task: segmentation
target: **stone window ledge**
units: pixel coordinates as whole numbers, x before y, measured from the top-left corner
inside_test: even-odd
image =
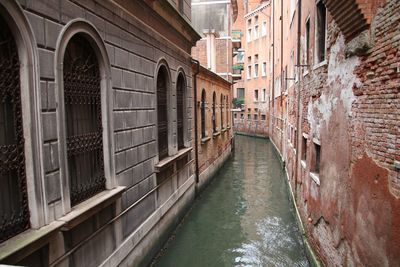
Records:
[[[44,239],[56,231],[57,231],[66,223],[62,221],[55,221],[51,223],[38,229],[29,229],[3,242],[0,246],[0,262],[7,258],[13,254],[17,251],[21,252],[22,251],[27,251],[26,254],[30,254],[31,251],[28,252],[29,249],[40,247],[42,244]]]
[[[315,183],[319,186],[320,184],[319,174],[311,172],[310,171],[310,176]]]
[[[227,131],[227,128],[222,128],[221,132],[223,133]]]
[[[213,133],[213,138],[215,138],[221,134],[222,133],[218,131],[218,132]]]
[[[118,186],[118,187],[108,190],[103,191],[97,194],[93,197],[73,207],[69,213],[62,217],[57,220],[64,222],[64,224],[61,230],[65,231],[69,230],[78,225],[90,217],[109,205],[122,195],[126,188],[125,186]]]
[[[201,139],[201,144],[205,144],[207,142],[212,138],[207,136]]]
[[[229,130],[231,128],[229,124],[226,128],[227,129]]]
[[[66,215],[38,229],[29,229],[3,242],[0,246],[0,262],[17,252],[28,255],[32,252],[32,250],[45,244],[47,237],[60,230],[67,230],[74,227],[105,207],[109,205],[125,191],[125,186],[120,186],[113,189],[103,191],[91,198],[73,207],[73,209]]]
[[[306,169],[306,162],[303,160],[300,161],[300,162],[303,169]]]
[[[162,160],[157,164],[155,166],[156,172],[160,172],[161,168],[162,169],[179,158],[182,157],[187,154],[192,150],[192,147],[188,147],[190,148],[185,148],[178,151],[178,153],[172,156],[167,157]]]
[[[317,63],[313,66],[312,70],[315,70],[326,65],[327,65],[327,59],[326,59],[322,61],[318,63]]]

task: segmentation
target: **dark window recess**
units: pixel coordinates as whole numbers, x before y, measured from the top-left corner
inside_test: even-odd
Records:
[[[27,194],[24,148],[24,142],[22,116],[20,84],[20,68],[17,48],[11,32],[5,21],[0,16],[0,118],[0,242],[10,238],[29,228],[29,214]]]
[[[184,148],[184,113],[185,107],[184,103],[185,97],[185,82],[183,77],[181,73],[178,78],[177,89],[177,117],[178,145],[178,149],[180,149]]]
[[[225,106],[226,112],[226,124],[229,125],[230,112],[229,107],[229,99],[227,95],[226,97],[226,108]]]
[[[313,144],[315,145],[315,166],[314,171],[315,173],[319,173],[320,171],[320,162],[321,150],[321,146],[317,144]]]
[[[306,23],[306,55],[305,60],[306,60],[305,64],[308,65],[309,65],[310,59],[310,50],[309,52],[310,48],[310,19],[308,19]]]
[[[201,134],[202,138],[206,137],[205,122],[206,110],[205,112],[206,98],[206,93],[204,89],[202,90],[201,101]]]
[[[214,134],[217,130],[216,129],[216,94],[214,91],[213,95],[213,99],[212,112],[212,118],[213,132]]]
[[[184,0],[178,0],[178,10],[182,15],[184,12]]]
[[[97,193],[105,189],[105,183],[103,151],[101,106],[101,94],[99,65],[95,54],[87,39],[83,36],[77,33],[70,41],[66,49],[63,63],[64,67],[63,80],[64,78],[64,88],[67,146],[68,170],[69,176],[71,205],[75,205],[93,196]]]
[[[307,157],[307,140],[304,136],[302,139],[302,152],[301,159],[304,161],[306,161]]]
[[[317,5],[317,55],[318,63],[324,61],[325,59],[325,48],[326,28],[326,8],[323,2],[324,1],[319,1]]]
[[[167,94],[167,71],[165,67],[161,67],[158,73],[157,80],[157,112],[158,134],[158,143],[159,161],[168,156],[168,123]]]
[[[223,96],[221,93],[220,102],[220,108],[221,124],[221,131],[223,128]]]

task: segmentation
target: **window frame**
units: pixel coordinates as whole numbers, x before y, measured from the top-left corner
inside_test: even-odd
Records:
[[[326,61],[328,59],[326,58],[327,48],[327,9],[325,5],[322,0],[317,0],[315,6],[315,12],[314,43],[314,64],[317,68],[319,65],[323,65]],[[318,38],[320,38],[319,31],[319,27],[320,25],[318,15],[319,12],[318,5],[322,4],[325,8],[324,10],[325,14],[324,36],[323,44],[324,44],[323,54],[323,58],[324,59],[320,58],[319,52],[321,52],[320,49],[321,49],[319,45],[321,40]]]
[[[68,178],[66,138],[66,131],[63,70],[63,64],[64,56],[68,43],[75,34],[83,34],[91,45],[97,57],[100,71],[101,108],[102,116],[102,121],[104,173],[106,180],[106,186],[105,190],[114,189],[117,185],[115,174],[114,134],[113,111],[113,92],[111,84],[111,66],[106,48],[100,35],[92,24],[82,19],[74,19],[67,24],[63,29],[57,42],[56,49],[56,72],[55,70],[56,91],[59,103],[59,107],[57,110],[57,119],[59,148],[60,168],[62,196],[63,215],[72,210],[70,199],[70,190]],[[96,195],[84,201],[85,202],[95,199]]]

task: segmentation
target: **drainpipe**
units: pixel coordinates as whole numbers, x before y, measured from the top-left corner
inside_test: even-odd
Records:
[[[283,45],[283,1],[281,1],[281,12],[280,16],[281,24],[281,35],[280,39],[281,43],[280,60],[280,67],[281,84],[280,93],[281,119],[280,117],[281,123],[281,154],[282,158],[283,166],[285,166],[285,159],[284,157],[285,151],[283,151],[285,139],[284,141],[284,130],[285,126],[283,118],[284,117],[283,106],[283,89],[287,90],[286,89],[286,86],[284,89],[284,85],[286,81],[283,76],[283,54],[284,56],[283,50],[284,46]]]
[[[300,54],[301,45],[300,40],[301,42],[301,17],[302,13],[301,6],[301,0],[298,0],[298,21],[297,44],[297,67],[298,81],[297,104],[297,133],[296,152],[295,171],[296,169],[295,176],[294,193],[295,201],[297,201],[297,181],[299,174],[299,163],[300,151],[299,149],[301,141],[301,133],[300,110],[300,105],[301,97],[300,99],[301,83],[301,77],[302,77],[300,69],[302,68]]]
[[[197,75],[199,74],[200,70],[200,65],[198,60],[192,59],[192,63],[196,64],[196,71],[197,72],[193,73],[193,77],[194,83],[193,82],[194,90],[194,130],[195,134],[194,138],[195,144],[195,165],[196,185],[199,181],[199,165],[198,146],[198,125],[197,106]]]

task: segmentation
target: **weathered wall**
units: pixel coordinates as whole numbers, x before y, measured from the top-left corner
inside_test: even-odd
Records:
[[[197,99],[198,103],[196,107],[198,122],[198,138],[199,160],[199,172],[201,173],[214,164],[214,162],[224,154],[226,150],[231,150],[231,141],[233,131],[231,127],[232,125],[231,111],[230,113],[232,98],[231,87],[231,83],[202,67],[201,66],[200,72],[197,76]],[[201,96],[204,89],[206,93],[205,120],[206,138],[202,138],[201,133]],[[213,134],[212,115],[213,95],[214,91],[216,94],[216,123],[217,131]],[[222,109],[223,117],[223,122],[221,125],[221,94],[223,97]]]
[[[400,248],[399,177],[399,169],[394,166],[400,155],[400,127],[400,111],[398,107],[400,99],[400,72],[398,63],[400,59],[399,25],[400,19],[400,5],[399,1],[375,1],[370,29],[367,33],[370,48],[362,55],[349,54],[349,46],[363,45],[359,39],[347,41],[336,23],[327,10],[328,18],[326,61],[316,64],[314,60],[315,1],[302,1],[302,22],[301,29],[302,63],[305,64],[305,21],[309,15],[311,19],[311,41],[310,46],[311,66],[302,68],[300,87],[300,122],[301,128],[296,141],[290,142],[290,138],[285,138],[283,145],[279,136],[272,135],[272,139],[281,151],[286,163],[286,168],[310,242],[322,261],[329,266],[398,266],[400,262],[398,252]],[[288,112],[285,116],[285,132],[289,137],[291,125],[296,122],[296,92],[289,88],[287,99]],[[316,144],[321,146],[320,163],[320,170],[316,172]],[[289,57],[290,51],[284,50],[284,56]],[[306,146],[302,146],[303,136],[306,140]],[[277,114],[286,114],[284,109]]]

